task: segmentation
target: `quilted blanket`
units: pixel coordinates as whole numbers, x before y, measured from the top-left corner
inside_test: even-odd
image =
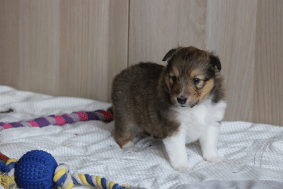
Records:
[[[138,135],[133,139],[138,152],[124,152],[115,141],[112,134],[114,122],[107,123],[97,120],[91,121],[78,121],[61,125],[48,125],[42,128],[29,126],[14,128],[0,129],[0,152],[11,158],[18,159],[30,150],[44,150],[51,154],[58,163],[66,163],[70,168],[70,172],[101,176],[120,184],[127,184],[135,188],[158,189],[177,188],[181,189],[188,188],[224,188],[228,186],[232,188],[250,188],[267,185],[272,188],[282,188],[283,174],[283,127],[271,125],[242,122],[223,122],[221,126],[219,142],[218,141],[219,155],[225,156],[226,160],[220,163],[210,163],[203,160],[199,143],[195,142],[187,145],[187,153],[192,170],[185,173],[180,173],[173,170],[169,163],[167,155],[162,141],[148,137]],[[0,122],[7,123],[32,120],[41,117],[47,117],[51,115],[59,115],[82,111],[91,111],[110,108],[112,104],[89,99],[66,97],[58,97],[17,90],[7,86],[0,86],[0,112],[13,109],[11,113],[0,113]]]

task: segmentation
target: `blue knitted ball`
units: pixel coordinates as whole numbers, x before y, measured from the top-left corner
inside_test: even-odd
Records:
[[[16,182],[19,187],[19,188],[30,189],[50,189],[54,187],[53,176],[54,176],[54,172],[56,168],[58,165],[56,161],[52,156],[52,155],[44,151],[38,150],[28,151],[24,156],[22,156],[18,162],[15,167],[15,178]]]

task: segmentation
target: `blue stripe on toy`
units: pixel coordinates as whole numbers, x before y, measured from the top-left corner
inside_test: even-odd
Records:
[[[72,118],[66,115],[62,115],[62,116],[66,121],[66,123],[73,123],[74,121]]]
[[[80,185],[74,177],[71,177],[75,185]]]
[[[103,188],[103,189],[107,189],[106,183],[106,179],[104,178],[101,179],[101,184]]]
[[[23,127],[23,125],[17,122],[14,122],[9,124],[12,125],[13,128],[22,127]]]
[[[87,174],[85,174],[86,179],[88,183],[92,186],[95,186],[91,179],[91,176]]]
[[[93,112],[86,112],[88,116],[89,120],[97,120],[98,119],[97,115]]]
[[[9,170],[12,170],[14,168],[15,168],[16,163],[14,162],[12,162],[7,165],[6,166],[6,171],[7,173],[11,171]]]
[[[42,127],[50,125],[50,124],[46,119],[41,117],[42,118],[37,118],[33,120],[36,121],[40,127]]]
[[[62,186],[62,185],[66,180],[67,176],[66,172],[63,176],[61,176],[55,184],[58,186]]]
[[[118,189],[119,185],[118,184],[114,184],[113,189]]]
[[[0,161],[0,172],[5,173],[3,172],[7,172],[5,171],[6,169],[6,165],[4,161]]]

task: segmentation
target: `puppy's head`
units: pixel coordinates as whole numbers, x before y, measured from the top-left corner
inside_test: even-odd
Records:
[[[170,94],[172,103],[178,106],[183,107],[194,107],[195,105],[200,103],[209,96],[211,92],[214,88],[216,84],[215,81],[215,76],[221,69],[221,64],[218,58],[211,53],[198,49],[194,47],[190,46],[191,47],[180,47],[176,49],[173,49],[168,52],[163,59],[163,61],[168,61],[168,64],[166,68],[166,72],[164,76],[165,82]]]

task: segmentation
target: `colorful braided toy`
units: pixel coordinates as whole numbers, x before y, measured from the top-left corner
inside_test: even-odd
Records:
[[[110,182],[105,179],[98,176],[91,176],[87,174],[69,174],[69,169],[67,165],[63,164],[58,165],[56,161],[52,156],[52,155],[44,151],[38,150],[28,151],[24,156],[22,156],[18,162],[14,159],[8,159],[6,163],[4,161],[0,161],[0,173],[5,173],[5,175],[0,176],[0,184],[6,188],[4,189],[12,188],[16,187],[15,181],[19,188],[30,189],[50,189],[56,186],[60,189],[71,189],[75,185],[96,186],[102,189],[124,189],[125,187],[129,187],[129,185],[121,185]]]
[[[110,122],[114,119],[112,107],[111,107],[106,110],[106,111],[102,110],[98,110],[90,112],[84,112],[82,111],[78,112],[74,112],[70,114],[56,115],[51,115],[47,117],[40,117],[33,120],[27,121],[16,122],[8,123],[0,122],[0,131],[6,129],[10,128],[27,127],[44,127],[50,125],[56,125],[61,126],[68,123],[72,123],[80,121],[99,120],[106,122]]]
[[[54,158],[48,152],[37,150],[29,152],[22,156],[18,162],[14,159],[10,159],[2,154],[0,152],[0,183],[6,189],[15,187],[16,183],[20,188],[31,189],[50,189],[56,186],[61,189],[70,189],[75,185],[97,186],[102,189],[123,189],[129,185],[119,185],[98,176],[90,176],[87,174],[69,174],[69,169],[67,165],[63,164],[58,165]],[[74,112],[70,114],[56,115],[51,115],[47,117],[42,117],[34,119],[34,120],[17,122],[7,123],[0,122],[0,131],[8,128],[29,127],[44,127],[50,125],[56,125],[61,126],[68,123],[72,123],[80,121],[99,120],[106,122],[110,122],[114,119],[112,106],[105,111],[103,110],[98,110],[90,112]]]

